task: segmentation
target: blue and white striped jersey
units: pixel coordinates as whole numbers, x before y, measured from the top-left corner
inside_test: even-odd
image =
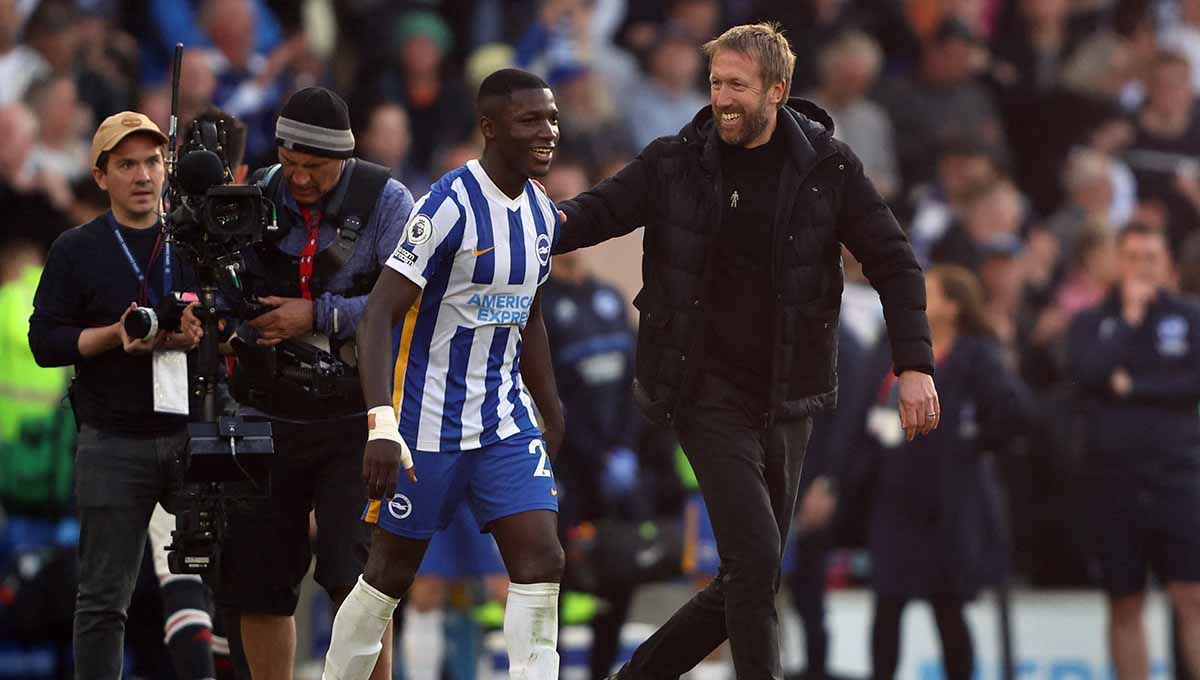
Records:
[[[532,401],[520,377],[521,332],[527,322],[536,291],[549,275],[551,250],[559,230],[557,207],[530,181],[520,197],[512,200],[496,187],[477,160],[473,160],[442,177],[416,205],[402,238],[386,264],[422,287],[423,292],[393,336],[396,353],[393,402],[398,414],[400,433],[413,450],[450,452],[477,449],[522,433],[537,434]]]

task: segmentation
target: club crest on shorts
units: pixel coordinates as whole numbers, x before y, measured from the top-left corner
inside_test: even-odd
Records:
[[[387,507],[390,514],[397,519],[402,520],[407,518],[411,513],[413,509],[413,505],[410,499],[406,495],[397,493],[388,502]]]
[[[427,216],[422,214],[418,214],[411,219],[406,227],[405,235],[407,241],[413,245],[420,245],[428,241],[431,237],[433,233],[433,227],[431,219]]]

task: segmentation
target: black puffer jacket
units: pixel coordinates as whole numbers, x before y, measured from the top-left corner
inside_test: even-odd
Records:
[[[837,321],[843,284],[839,242],[847,245],[882,298],[897,373],[910,369],[932,373],[933,363],[923,277],[907,239],[889,209],[863,173],[862,163],[845,144],[832,138],[833,122],[826,113],[809,102],[794,98],[777,115],[790,152],[790,161],[782,169],[771,262],[774,303],[772,382],[769,409],[763,422],[806,415],[836,404]],[[721,256],[710,245],[722,221],[721,182],[718,140],[710,107],[705,108],[677,135],[656,140],[618,174],[559,206],[567,217],[555,252],[567,252],[621,236],[644,224],[643,287],[633,303],[641,311],[635,392],[648,417],[657,423],[671,422],[702,359],[698,342],[704,334],[706,277],[711,258]]]

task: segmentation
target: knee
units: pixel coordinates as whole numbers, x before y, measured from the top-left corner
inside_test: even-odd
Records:
[[[528,555],[509,566],[509,577],[512,582],[525,584],[538,583],[560,583],[565,566],[565,553],[556,538],[552,543]]]
[[[730,556],[726,580],[729,585],[746,589],[779,591],[781,552],[778,545],[764,545],[743,554]]]
[[[1186,583],[1175,583],[1167,585],[1171,601],[1182,624],[1190,626],[1200,625],[1200,584]]]
[[[1144,598],[1142,594],[1111,597],[1109,603],[1110,620],[1112,625],[1119,628],[1141,625],[1143,612]]]
[[[385,559],[376,559],[374,554],[365,565],[362,577],[367,584],[391,598],[402,599],[411,588],[415,579],[415,570],[402,563],[393,565],[388,565]]]

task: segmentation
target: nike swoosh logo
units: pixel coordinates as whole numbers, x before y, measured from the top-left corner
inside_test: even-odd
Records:
[[[490,252],[495,249],[495,245],[491,247],[480,250],[481,249],[474,249],[472,254],[476,257],[479,257]]]

